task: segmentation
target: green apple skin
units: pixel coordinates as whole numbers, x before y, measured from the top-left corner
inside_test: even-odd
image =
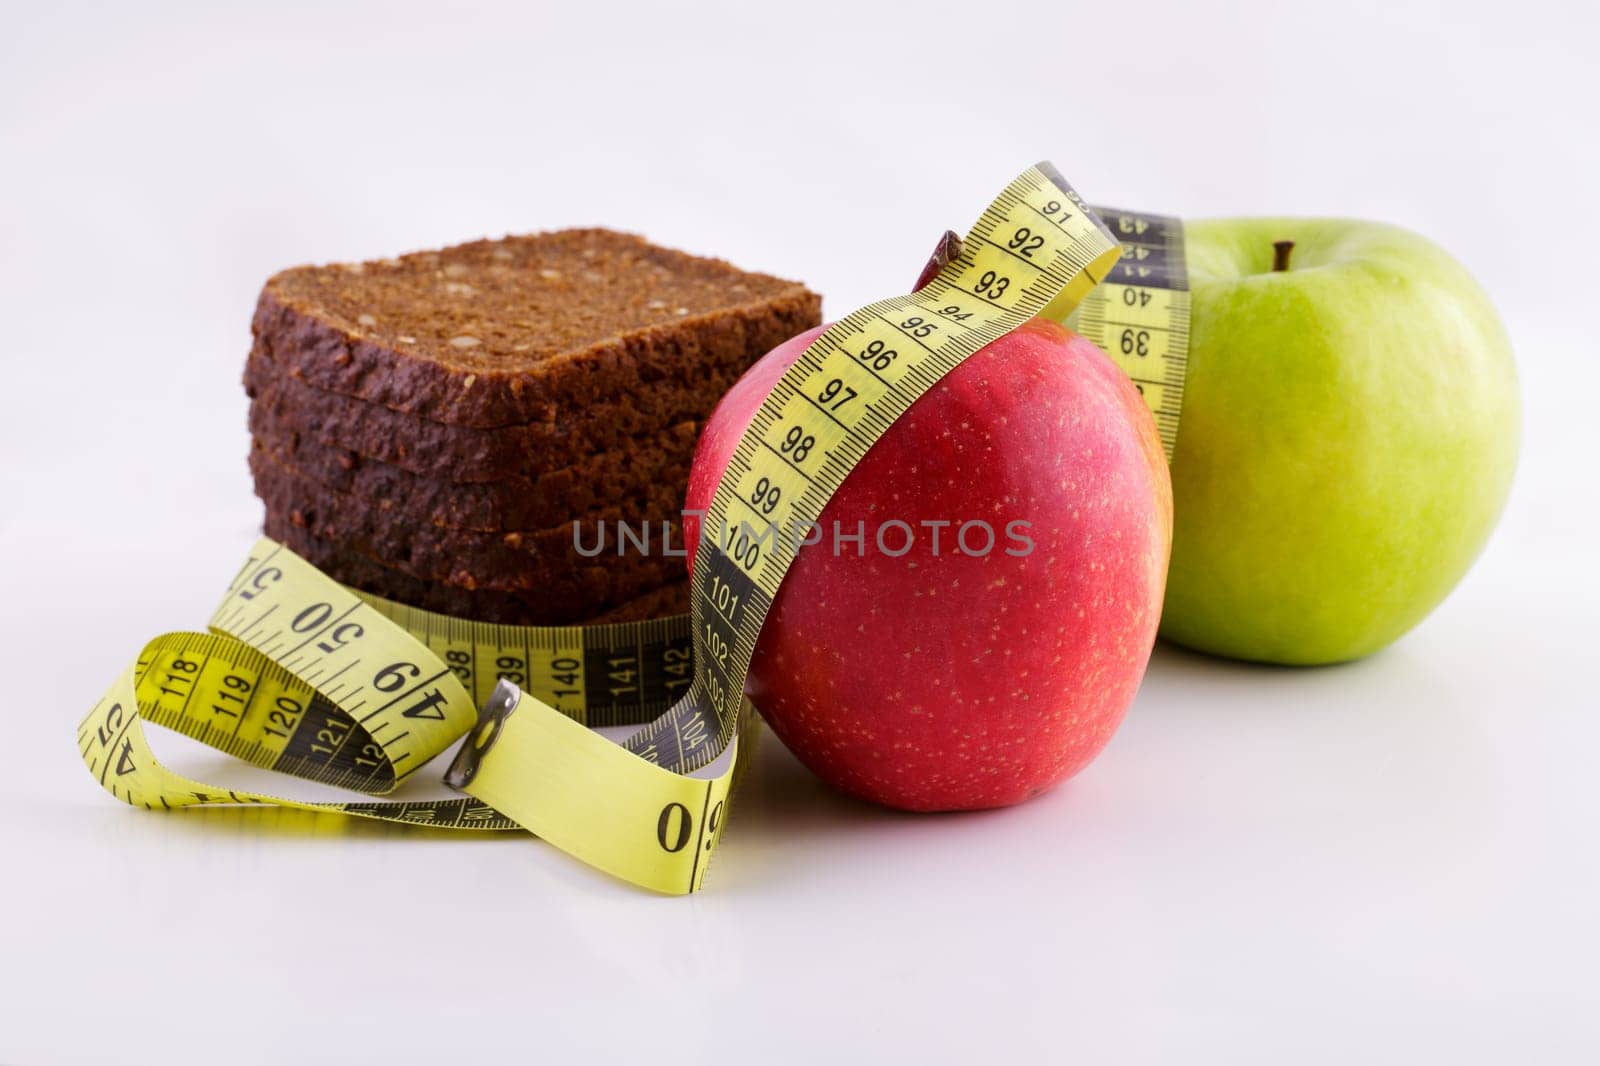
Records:
[[[1220,656],[1283,664],[1324,664],[1356,659],[1387,646],[1422,620],[1457,584],[1484,545],[1506,500],[1516,463],[1521,424],[1517,380],[1508,338],[1487,296],[1461,265],[1428,239],[1389,225],[1340,220],[1246,219],[1186,223],[1187,261],[1193,297],[1188,376],[1172,468],[1176,528],[1160,635],[1176,643]],[[1274,272],[1274,241],[1294,241],[1288,269]]]

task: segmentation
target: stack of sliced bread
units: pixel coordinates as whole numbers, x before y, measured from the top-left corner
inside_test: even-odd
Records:
[[[801,285],[652,245],[634,236],[586,228],[476,243],[374,262],[291,269],[269,279],[257,305],[247,371],[254,484],[266,507],[265,531],[343,583],[420,607],[480,620],[543,625],[625,620],[685,609],[687,596],[679,514],[699,425],[743,369],[777,344],[820,321],[820,299]],[[618,522],[634,531],[619,555]],[[641,551],[637,534],[649,530],[649,548]]]

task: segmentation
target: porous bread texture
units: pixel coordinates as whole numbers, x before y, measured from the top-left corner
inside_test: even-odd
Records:
[[[287,270],[269,279],[258,300],[244,382],[251,398],[252,470],[266,509],[266,531],[349,585],[445,613],[516,624],[566,624],[650,609],[668,610],[683,579],[682,557],[659,552],[663,519],[681,547],[677,518],[698,426],[741,373],[771,348],[820,321],[820,298],[802,285],[649,244],[633,235],[586,228],[477,242],[385,260]],[[652,555],[582,557],[573,546],[572,521],[650,523],[656,538]]]
[[[639,439],[636,447],[599,452],[586,463],[530,476],[512,476],[488,482],[458,483],[420,475],[399,466],[328,445],[304,435],[263,426],[252,439],[252,452],[262,452],[271,463],[336,492],[380,503],[413,521],[446,527],[492,532],[546,528],[608,506],[624,506],[655,498],[664,485],[676,492],[686,483],[698,435],[698,423],[685,421],[652,436]]]
[[[683,573],[682,552],[680,522],[681,492],[676,484],[665,484],[639,500],[611,505],[545,529],[489,532],[451,528],[416,522],[390,504],[337,492],[275,465],[265,453],[257,451],[250,458],[257,494],[264,502],[269,520],[280,519],[414,577],[470,589],[539,592],[556,599],[589,596],[596,607],[629,600]],[[648,550],[636,550],[631,542],[619,553],[618,523],[626,523],[639,539],[649,536]]]
[[[269,515],[264,534],[288,546],[294,552],[347,585],[389,599],[455,617],[512,625],[545,625],[595,624],[646,619],[688,610],[688,585],[680,570],[670,580],[630,600],[611,605],[590,605],[559,602],[537,591],[516,593],[482,589],[469,590],[446,584],[422,580],[383,565],[368,557],[318,536],[303,528]]]
[[[487,428],[568,420],[591,403],[626,400],[685,369],[746,363],[820,319],[820,298],[802,285],[650,244],[636,236],[599,229],[579,229],[482,241],[366,263],[293,268],[271,277],[260,295],[252,326],[257,346],[284,373],[313,386],[451,425]]]

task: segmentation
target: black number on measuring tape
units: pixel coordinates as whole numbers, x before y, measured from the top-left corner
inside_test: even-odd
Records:
[[[719,827],[725,801],[719,800],[710,811],[707,821],[707,833],[714,836]],[[706,849],[710,850],[713,846],[715,840],[707,840]]]
[[[1123,290],[1123,301],[1125,305],[1143,307],[1148,305],[1152,297],[1147,290],[1129,287]]]
[[[723,546],[730,557],[748,571],[754,570],[760,559],[761,551],[759,539],[752,536],[749,527],[741,522],[738,530],[729,529],[727,536],[727,543]]]
[[[286,739],[293,730],[305,708],[300,701],[286,695],[277,697],[274,707],[268,712],[268,724],[262,729],[265,733]]]
[[[326,654],[332,654],[351,640],[358,639],[364,635],[364,628],[357,623],[349,622],[337,625],[327,639],[320,641],[317,645],[318,650]]]
[[[108,746],[120,731],[123,719],[123,705],[119,702],[111,705],[106,714],[104,722],[97,731],[98,740],[102,747]]]
[[[900,323],[900,328],[918,339],[925,338],[937,330],[938,326],[925,320],[920,316],[912,316]]]
[[[1043,207],[1042,212],[1053,221],[1064,222],[1072,217],[1071,212],[1067,210],[1065,206],[1058,201],[1050,200]],[[1054,217],[1060,215],[1059,219]]]
[[[558,690],[556,695],[578,695],[577,691],[571,687],[578,684],[581,663],[576,658],[568,657],[562,657],[551,660],[551,676],[554,681],[569,687],[570,691],[566,690]]]
[[[873,340],[858,355],[858,359],[876,371],[885,370],[896,359],[898,354],[896,350],[886,346],[882,340]]]
[[[411,706],[406,708],[401,712],[404,717],[415,719],[444,720],[444,712],[443,707],[446,697],[440,690],[435,689],[423,695]]]
[[[1009,286],[1010,278],[998,274],[994,271],[985,271],[973,289],[975,294],[991,299],[997,299],[1002,296]]]
[[[408,661],[401,661],[385,666],[374,674],[371,685],[382,693],[395,693],[403,691],[414,679],[419,678],[423,671],[419,665]],[[410,697],[396,697],[392,703],[404,698],[409,698],[412,702],[399,712],[405,717],[414,719],[443,720],[446,695],[437,687],[425,692]],[[520,674],[515,682],[521,685]],[[439,675],[429,680],[438,680]],[[464,653],[446,653],[451,655]]]
[[[167,685],[180,686],[187,685],[192,686],[195,679],[192,675],[196,674],[200,668],[200,663],[178,657],[173,660],[169,671],[165,675],[166,681],[160,690],[162,694],[185,698],[188,690],[177,688],[168,688]]]
[[[520,687],[525,686],[525,664],[522,658],[511,656],[502,656],[496,659],[497,676],[506,680]]]
[[[803,462],[815,444],[815,436],[804,433],[803,427],[795,426],[789,429],[780,445],[780,449],[783,453],[788,455],[797,462]]]
[[[1123,354],[1130,355],[1147,356],[1149,352],[1148,344],[1150,335],[1148,331],[1143,330],[1123,329],[1120,340],[1120,349]]]
[[[1027,227],[1019,227],[1007,244],[1009,248],[1025,258],[1032,258],[1034,252],[1043,247],[1044,237],[1035,234]]]
[[[404,687],[407,682],[408,677],[413,678],[420,676],[421,668],[416,664],[408,662],[398,662],[385,667],[375,674],[371,684],[381,692],[395,692]]]
[[[283,571],[276,567],[269,567],[258,571],[251,580],[250,587],[240,590],[238,594],[241,599],[251,600],[266,589],[267,585],[282,579]]]
[[[253,684],[247,677],[227,673],[222,679],[224,690],[220,690],[215,693],[215,701],[211,709],[213,713],[237,719],[250,694],[253,690]],[[225,705],[228,700],[239,706],[229,706]]]
[[[776,508],[781,499],[781,487],[770,483],[768,478],[762,477],[757,481],[749,501],[764,515],[771,515]]]
[[[958,322],[963,322],[972,317],[972,312],[963,311],[959,305],[949,305],[938,310],[938,314],[942,316]]]
[[[659,843],[663,850],[669,853],[677,853],[687,846],[692,828],[692,820],[689,810],[684,804],[675,801],[664,806],[659,815],[656,834]]]
[[[830,406],[831,411],[838,411],[847,403],[856,398],[858,394],[856,390],[846,385],[841,379],[834,378],[829,380],[818,395],[817,399],[820,403]]]
[[[291,628],[294,632],[301,633],[311,632],[323,625],[331,618],[333,611],[332,605],[324,602],[310,605],[300,611],[291,623]]]

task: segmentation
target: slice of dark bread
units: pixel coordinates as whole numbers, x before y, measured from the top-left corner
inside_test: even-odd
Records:
[[[680,487],[668,484],[643,500],[613,505],[572,522],[541,530],[494,533],[447,528],[416,521],[389,501],[375,501],[337,492],[276,465],[259,450],[250,457],[257,495],[265,502],[269,527],[297,526],[414,577],[464,588],[541,593],[571,609],[608,606],[636,597],[683,572],[683,555],[669,556],[662,552],[662,521],[671,524],[673,549],[681,552]],[[621,520],[642,533],[648,523],[651,551],[617,553],[617,523]],[[606,551],[587,557],[576,549],[574,524],[579,524],[584,544],[595,545],[604,525]],[[339,573],[329,574],[337,580],[349,580]]]
[[[480,589],[470,590],[421,579],[388,567],[360,553],[320,537],[302,527],[269,519],[264,532],[342,583],[396,601],[460,618],[512,625],[547,625],[597,624],[648,619],[689,610],[689,585],[680,572],[665,584],[613,605],[565,605],[537,591],[513,592]]]
[[[697,440],[698,423],[684,422],[652,437],[639,438],[635,447],[599,452],[586,463],[529,477],[514,476],[488,482],[460,483],[414,473],[402,467],[321,443],[312,437],[263,425],[252,439],[252,450],[262,452],[275,465],[341,493],[384,502],[415,522],[490,532],[546,528],[611,506],[640,505],[670,488],[681,500]]]
[[[252,400],[248,420],[254,435],[283,438],[292,435],[395,465],[417,475],[466,484],[537,475],[588,463],[596,453],[640,448],[681,423],[702,421],[742,371],[714,372],[705,384],[704,394],[687,397],[688,408],[659,406],[644,396],[636,402],[593,405],[576,422],[484,429],[453,427],[319,389],[279,375],[254,356],[247,365],[245,383]]]
[[[584,624],[594,625],[648,620],[674,614],[688,613],[690,603],[690,581],[686,578],[681,578],[629,601],[595,615],[578,620]]]
[[[567,423],[595,404],[655,403],[659,384],[682,381],[705,386],[692,402],[661,397],[678,421],[686,410],[708,411],[720,395],[711,371],[741,369],[776,345],[820,321],[820,298],[798,283],[738,270],[727,263],[654,246],[638,237],[600,229],[578,229],[471,243],[374,262],[293,268],[271,277],[260,295],[252,326],[257,348],[284,374],[321,389],[455,426],[483,428]]]
[[[292,516],[268,514],[263,523],[264,534],[291,547],[335,580],[413,605],[474,618],[529,624],[565,624],[589,618],[650,593],[682,574],[682,560],[674,560],[679,566],[656,565],[632,568],[624,575],[617,566],[598,565],[589,570],[545,581],[535,588],[511,589],[472,587],[417,574],[410,568],[371,556],[363,544],[345,542],[318,534],[317,529],[297,524]],[[372,584],[379,572],[389,580],[384,586]],[[479,604],[469,611],[462,604]]]

